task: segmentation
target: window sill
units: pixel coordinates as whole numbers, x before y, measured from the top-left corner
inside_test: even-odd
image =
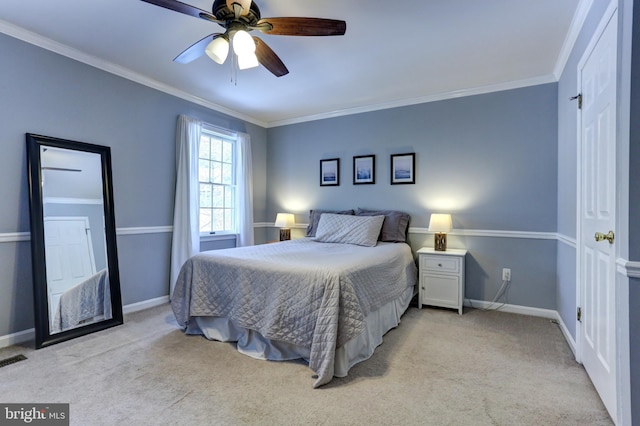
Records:
[[[237,238],[237,234],[231,233],[227,234],[219,234],[201,235],[200,238],[200,242],[214,241],[227,240],[236,240]]]

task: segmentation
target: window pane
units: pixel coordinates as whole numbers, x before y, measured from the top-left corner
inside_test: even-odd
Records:
[[[222,159],[222,141],[218,139],[211,139],[211,158],[212,160],[221,161]]]
[[[234,163],[235,159],[235,141],[204,132],[200,137],[198,172],[200,182],[199,189],[200,215],[200,230],[203,234],[215,231],[235,231],[235,215],[236,201],[234,184],[236,180]]]
[[[199,161],[198,176],[198,180],[201,182],[209,182],[209,167],[210,161],[201,159]]]
[[[199,158],[208,159],[210,158],[210,139],[206,136],[201,136],[200,140],[199,153]]]
[[[212,198],[212,206],[215,207],[223,207],[224,205],[224,187],[218,185],[214,185],[212,189],[213,189]]]
[[[227,187],[225,190],[224,196],[225,196],[224,202],[224,206],[228,208],[233,208],[234,206],[234,192],[235,192],[233,188]]]
[[[208,233],[213,230],[211,220],[211,210],[202,208],[200,210],[200,216],[199,220],[200,224],[200,233]]]
[[[216,183],[222,183],[222,164],[217,162],[211,162],[211,182]]]
[[[232,185],[233,183],[233,168],[231,164],[223,164],[222,167],[222,175],[221,182],[226,185]]]
[[[205,208],[210,208],[213,206],[212,203],[212,185],[208,184],[202,184],[201,182],[200,187],[200,200],[199,198],[200,207]]]
[[[231,209],[225,209],[225,230],[232,230],[234,229],[233,222],[233,210]]]
[[[216,230],[220,231],[221,230],[225,230],[224,225],[224,210],[222,209],[214,209],[213,212],[213,229]]]
[[[223,143],[223,154],[222,161],[226,163],[231,163],[233,160],[233,144],[229,142],[225,141]]]

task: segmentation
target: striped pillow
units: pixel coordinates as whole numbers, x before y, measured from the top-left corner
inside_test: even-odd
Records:
[[[373,216],[358,216],[323,213],[319,220],[315,238],[316,241],[323,242],[343,243],[371,247],[376,246],[385,215]]]

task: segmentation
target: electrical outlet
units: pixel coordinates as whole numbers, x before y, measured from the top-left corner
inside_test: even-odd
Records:
[[[505,281],[511,281],[511,269],[509,268],[503,268],[502,273],[502,280]]]

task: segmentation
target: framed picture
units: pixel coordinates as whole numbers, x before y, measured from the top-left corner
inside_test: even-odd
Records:
[[[375,155],[368,155],[364,156],[353,156],[353,184],[375,184]]]
[[[338,186],[340,181],[340,160],[341,159],[337,158],[332,159],[320,160],[320,186]]]
[[[391,162],[391,184],[415,184],[415,153],[407,153],[405,154],[395,154],[390,156]]]

